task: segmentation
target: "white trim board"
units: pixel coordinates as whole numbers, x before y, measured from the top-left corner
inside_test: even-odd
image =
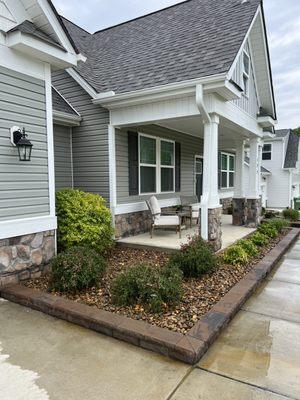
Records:
[[[0,222],[0,240],[15,237],[41,232],[52,230],[57,230],[57,218],[52,216],[44,216],[40,217],[31,218],[6,221]]]

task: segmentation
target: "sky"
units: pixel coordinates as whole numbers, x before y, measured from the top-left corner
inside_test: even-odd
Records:
[[[278,121],[277,128],[295,128],[300,126],[300,0],[264,0],[273,75]],[[52,0],[60,13],[90,32],[114,25],[148,13],[181,2],[177,0],[92,0],[76,1],[76,7],[74,7],[74,0]]]

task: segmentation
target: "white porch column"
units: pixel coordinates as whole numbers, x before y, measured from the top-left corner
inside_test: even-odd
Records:
[[[115,211],[117,203],[117,195],[116,172],[116,159],[115,136],[115,127],[112,125],[108,125],[108,134],[109,156],[109,173],[110,195],[110,207],[112,215],[113,221],[113,226],[115,223]]]
[[[234,198],[244,198],[245,196],[244,179],[244,165],[245,153],[244,140],[240,140],[240,141],[236,143],[236,155],[235,176],[235,185]]]
[[[206,241],[209,237],[208,216],[208,210],[220,207],[220,202],[218,190],[218,137],[219,117],[216,113],[211,116],[211,121],[204,124],[204,149],[203,154],[204,158],[203,181],[203,194],[201,200],[201,235]]]
[[[260,189],[261,163],[260,156],[261,158],[260,145],[260,141],[257,137],[250,140],[250,151],[249,174],[249,192],[247,197],[251,199],[258,199],[260,196]]]

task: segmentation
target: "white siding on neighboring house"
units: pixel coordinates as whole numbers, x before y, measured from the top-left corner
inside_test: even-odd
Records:
[[[251,54],[248,42],[245,47],[246,52],[250,57],[250,63],[249,86],[249,97],[242,94],[241,98],[233,101],[233,103],[249,114],[253,117],[256,118],[259,111],[259,105],[257,91],[253,69]],[[234,71],[232,79],[236,83],[243,89],[243,51],[240,58]]]
[[[49,199],[48,166],[46,116],[45,82],[0,66],[0,221],[49,215]],[[33,145],[31,162],[20,162],[17,148],[12,146],[10,140],[10,129],[13,126],[25,127],[28,137]]]
[[[291,189],[290,172],[283,169],[284,160],[285,154],[285,147],[283,141],[277,140],[278,141],[263,142],[266,144],[272,144],[272,160],[263,160],[262,164],[265,168],[271,172],[268,181],[268,199],[267,206],[270,208],[285,208],[290,206],[290,193]]]

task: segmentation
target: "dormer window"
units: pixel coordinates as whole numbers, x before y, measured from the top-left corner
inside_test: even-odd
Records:
[[[248,98],[249,94],[249,86],[250,68],[250,58],[247,52],[245,50],[243,53],[243,83],[244,93]]]

